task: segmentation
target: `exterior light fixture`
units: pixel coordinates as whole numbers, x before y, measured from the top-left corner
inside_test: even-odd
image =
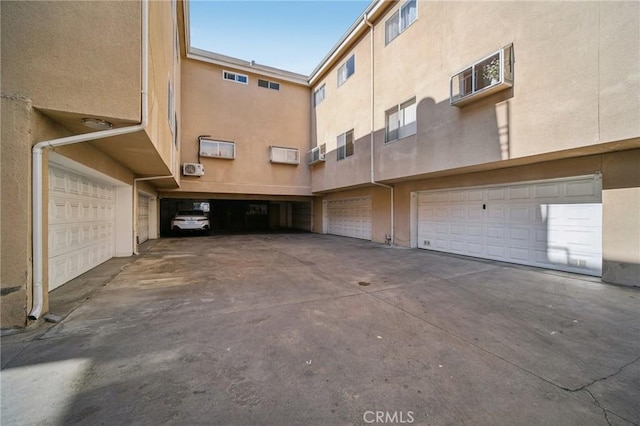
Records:
[[[107,130],[113,128],[113,124],[112,123],[105,120],[94,118],[83,118],[82,120],[82,124],[86,127],[96,130]]]

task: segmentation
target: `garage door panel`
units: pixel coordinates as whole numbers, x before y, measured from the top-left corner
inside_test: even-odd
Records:
[[[506,210],[504,206],[497,205],[499,206],[489,206],[486,211],[487,211],[487,217],[492,220],[497,221],[503,222],[506,221],[508,212]]]
[[[509,227],[509,243],[514,244],[523,244],[530,245],[530,229],[522,227]]]
[[[462,202],[466,201],[466,191],[453,191],[450,197],[450,201],[453,203],[458,202]]]
[[[418,194],[418,246],[422,248],[469,255],[510,262],[595,275],[600,275],[602,266],[602,223],[601,182],[596,176],[562,179],[546,182],[523,183],[465,190],[461,189],[424,192]],[[463,227],[457,213],[464,210],[466,214]],[[448,210],[450,215],[431,214],[435,211],[443,212]],[[484,198],[477,199],[481,192]]]
[[[575,197],[581,197],[588,196],[590,197],[595,196],[595,189],[593,185],[591,180],[585,180],[587,179],[574,182],[570,182],[566,184],[566,195],[568,198]]]
[[[482,201],[484,198],[484,190],[480,189],[475,189],[477,190],[466,190],[467,196],[468,201]]]
[[[506,198],[506,190],[503,188],[496,188],[492,189],[488,189],[487,192],[487,199],[491,201],[496,201],[505,200]]]
[[[91,178],[53,165],[49,166],[49,220],[48,224],[49,254],[49,291],[54,289],[112,257],[114,244],[114,188]]]
[[[150,199],[145,195],[139,194],[138,198],[137,221],[137,229],[138,243],[142,243],[148,240],[149,236],[149,205]]]
[[[338,235],[371,240],[371,201],[370,197],[360,197],[352,199],[330,200],[327,203],[327,219],[328,223],[327,230],[329,234]]]
[[[506,257],[506,253],[505,246],[496,244],[488,243],[490,244],[486,244],[486,254],[491,258],[501,259],[505,259]]]
[[[442,239],[436,238],[435,241],[433,239],[430,245],[439,250],[449,250],[450,248],[450,240],[446,239]]]
[[[450,226],[449,231],[451,235],[465,235],[467,234],[465,225],[455,224],[454,224]]]
[[[481,243],[467,242],[467,252],[471,255],[480,257],[483,253],[483,244]]]
[[[503,241],[505,238],[506,230],[507,229],[498,227],[488,226],[486,232],[486,236],[488,240],[492,240]]]
[[[535,199],[556,199],[560,198],[560,188],[558,183],[550,183],[546,184],[538,184],[534,186]]]
[[[458,206],[453,206],[450,210],[450,216],[452,220],[464,220],[465,218],[466,209],[464,207]]]
[[[518,206],[514,207],[505,207],[508,212],[509,221],[513,223],[514,222],[520,222],[531,223],[535,218],[535,208],[531,206]]]
[[[508,200],[528,200],[530,197],[530,187],[524,185],[522,186],[517,186],[509,188],[508,193]]]

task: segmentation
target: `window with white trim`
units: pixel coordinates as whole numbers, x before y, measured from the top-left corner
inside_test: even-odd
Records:
[[[274,146],[270,146],[270,162],[273,163],[289,164],[298,165],[300,161],[299,149],[295,148],[291,148]]]
[[[314,106],[318,105],[325,99],[326,95],[325,88],[325,84],[324,84],[314,92]]]
[[[354,153],[353,128],[352,130],[342,134],[337,137],[337,161],[342,160],[353,155]]]
[[[258,79],[258,86],[261,87],[279,91],[280,89],[280,84],[275,82],[270,81],[261,79]]]
[[[353,54],[347,60],[338,70],[338,86],[341,86],[350,76],[354,74],[355,70],[355,54]]]
[[[476,100],[513,86],[514,82],[514,58],[513,45],[509,44],[496,52],[494,52],[469,66],[452,76],[450,80],[450,105],[463,106]]]
[[[388,143],[409,136],[416,134],[417,130],[417,119],[416,98],[414,97],[386,111],[386,130],[385,143]]]
[[[172,134],[176,133],[175,128],[176,130],[175,115],[175,103],[173,86],[169,75],[168,82],[168,86],[167,88],[168,92],[167,117]]]
[[[248,84],[248,76],[246,75],[236,73],[227,71],[223,71],[223,78],[226,80],[232,81],[243,84]]]
[[[207,157],[229,159],[235,159],[235,155],[236,151],[234,142],[214,140],[210,139],[200,138],[200,150],[199,154],[203,157]]]
[[[406,29],[417,19],[418,13],[418,5],[417,0],[407,0],[385,23],[385,45],[387,45]]]

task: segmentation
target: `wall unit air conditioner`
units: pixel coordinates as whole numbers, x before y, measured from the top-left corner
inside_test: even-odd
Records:
[[[184,163],[183,166],[183,175],[188,176],[203,176],[204,174],[204,168],[202,164],[198,163]]]
[[[296,148],[288,148],[284,147],[270,146],[270,162],[273,163],[290,164],[297,165],[300,163],[300,159],[299,150]]]
[[[314,148],[310,151],[307,154],[307,164],[311,165],[316,163],[325,161],[325,146],[324,144],[322,145]]]

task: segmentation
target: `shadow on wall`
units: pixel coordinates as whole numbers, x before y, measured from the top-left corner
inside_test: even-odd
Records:
[[[390,113],[386,112],[383,127],[378,127],[374,134],[375,178],[379,181],[422,175],[435,172],[510,159],[512,150],[510,100],[513,96],[513,87],[460,108],[449,105],[449,98],[438,103],[431,97],[420,99],[412,109],[401,110],[394,117],[398,117],[397,129],[390,130]],[[327,151],[325,163],[314,166],[312,181],[313,192],[361,185],[370,182],[370,133],[354,141],[353,155],[338,161],[338,150]],[[316,118],[314,113],[313,122],[313,137],[319,144],[326,143],[317,139]],[[390,141],[390,134],[402,136],[394,139]]]

